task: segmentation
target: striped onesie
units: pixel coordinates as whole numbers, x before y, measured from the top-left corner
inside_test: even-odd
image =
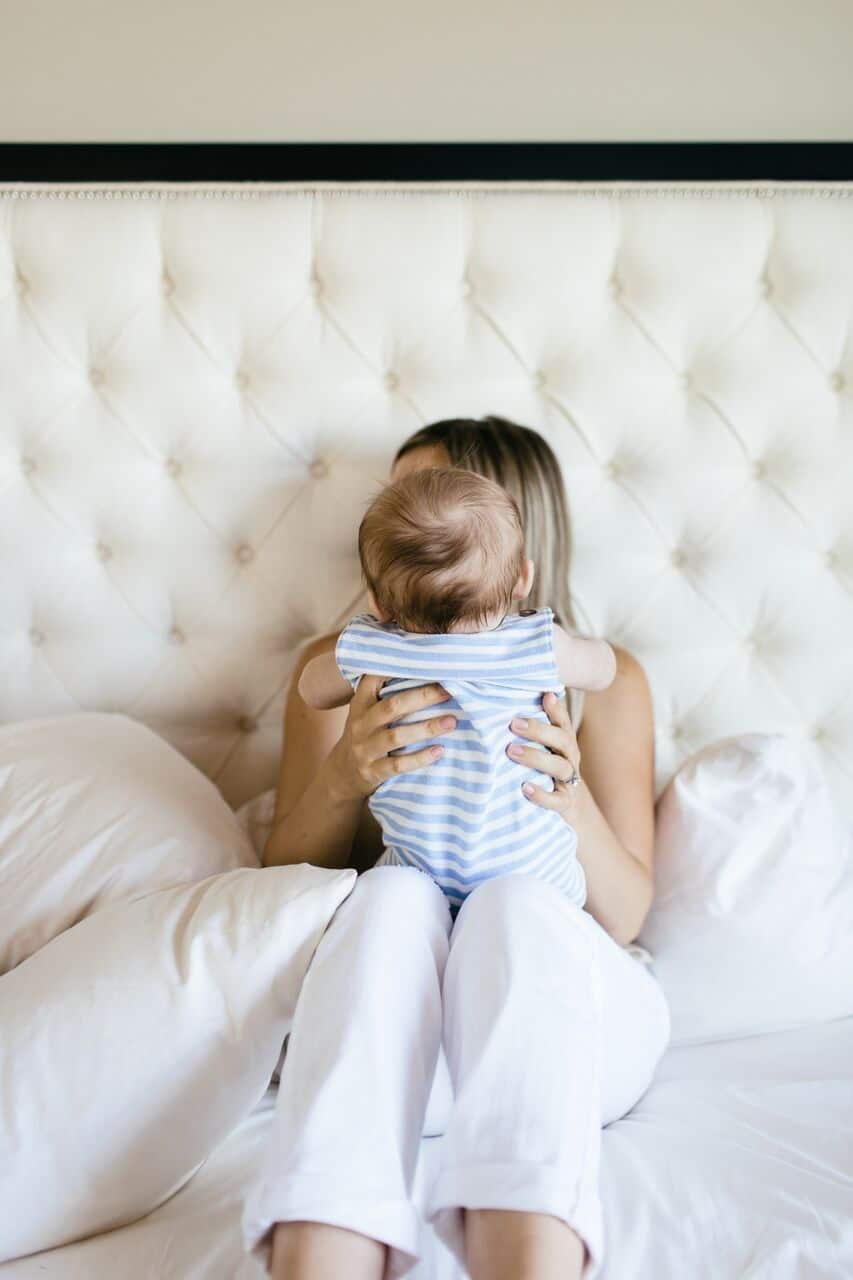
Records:
[[[425,634],[405,632],[394,624],[381,624],[370,614],[357,615],[342,631],[334,651],[338,668],[355,689],[364,673],[388,676],[380,698],[427,683],[438,682],[452,697],[438,711],[457,716],[457,729],[442,739],[443,757],[417,772],[394,775],[382,782],[367,802],[383,831],[384,848],[375,865],[409,865],[431,876],[447,895],[454,918],[468,893],[480,882],[498,875],[519,872],[552,882],[581,907],[586,899],[586,879],[576,855],[577,834],[557,812],[537,806],[524,796],[520,787],[528,779],[544,789],[553,789],[552,778],[511,760],[505,750],[514,741],[536,748],[538,744],[517,737],[508,726],[514,716],[549,722],[540,704],[544,691],[565,695],[553,648],[553,612],[548,608],[507,616],[495,629],[468,633]],[[400,723],[432,718],[437,711],[434,706],[405,717]],[[423,741],[391,754],[422,749]]]

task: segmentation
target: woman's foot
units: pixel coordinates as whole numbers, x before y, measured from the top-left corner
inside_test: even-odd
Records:
[[[466,1257],[471,1280],[580,1280],[587,1255],[585,1245],[574,1231],[558,1218],[545,1214],[505,1210],[463,1210]]]
[[[381,1280],[385,1269],[386,1245],[370,1237],[344,1228],[316,1222],[296,1221],[277,1224],[274,1230],[270,1273],[273,1280],[342,1280]]]

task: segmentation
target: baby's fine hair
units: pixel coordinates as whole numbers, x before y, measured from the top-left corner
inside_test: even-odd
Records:
[[[523,527],[517,504],[502,486],[472,471],[454,468],[425,468],[409,474],[384,488],[370,504],[359,528],[358,545],[363,574],[379,608],[386,613],[404,630],[420,633],[446,633],[459,623],[478,625],[511,609],[514,590],[525,564]]]

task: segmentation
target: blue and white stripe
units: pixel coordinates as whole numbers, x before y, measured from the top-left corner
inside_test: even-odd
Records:
[[[445,752],[439,761],[413,773],[391,776],[375,792],[368,803],[383,831],[385,849],[376,864],[415,866],[435,879],[448,897],[455,915],[468,893],[484,879],[513,872],[534,875],[556,885],[581,907],[586,899],[586,881],[577,856],[577,835],[559,814],[532,804],[520,790],[526,779],[547,790],[554,786],[549,776],[521,766],[505,754],[512,741],[535,745],[511,732],[509,719],[520,717],[548,722],[540,701],[545,690],[565,694],[553,651],[553,612],[548,608],[506,618],[492,631],[434,634],[411,633],[362,613],[342,631],[335,648],[338,667],[355,688],[364,673],[388,677],[379,697],[436,681],[451,695],[450,701],[403,718],[407,723],[449,713],[457,716],[457,730],[441,739]],[[394,754],[423,749],[423,741]]]

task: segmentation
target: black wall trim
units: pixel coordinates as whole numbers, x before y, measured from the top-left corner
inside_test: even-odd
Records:
[[[431,143],[0,143],[0,182],[154,182],[255,181],[545,181],[853,181],[853,143],[849,142],[670,142],[614,143],[609,142]]]

